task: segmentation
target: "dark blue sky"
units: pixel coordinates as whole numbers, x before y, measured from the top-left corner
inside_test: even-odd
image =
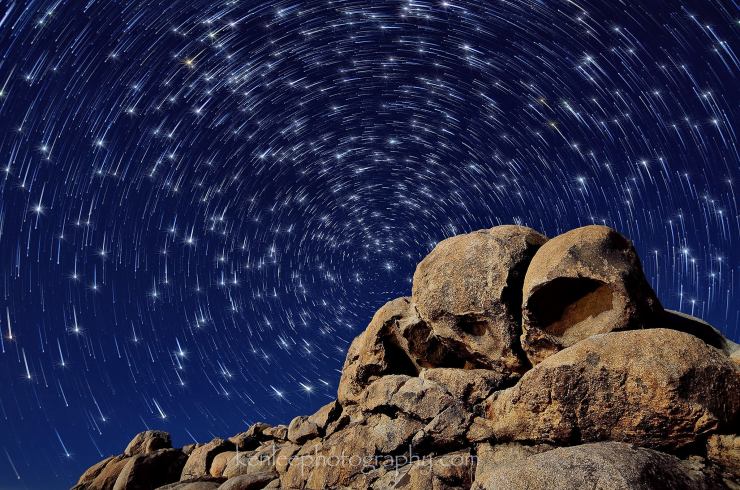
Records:
[[[440,238],[501,223],[523,223],[550,234],[593,222],[612,225],[636,241],[648,275],[665,305],[704,317],[738,340],[738,149],[736,121],[738,106],[737,8],[728,1],[291,1],[0,1],[0,488],[67,488],[86,467],[106,455],[120,452],[134,433],[151,427],[170,431],[177,445],[238,433],[253,421],[286,422],[299,413],[308,413],[332,398],[347,345],[384,301],[409,292],[414,266]]]

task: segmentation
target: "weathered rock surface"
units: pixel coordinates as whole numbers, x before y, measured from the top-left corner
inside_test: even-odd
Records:
[[[210,442],[194,449],[188,457],[185,465],[182,471],[181,479],[185,480],[193,478],[208,476],[210,475],[210,467],[215,457],[220,453],[228,451],[232,451],[236,448],[231,441],[227,441],[217,438]]]
[[[383,376],[394,374],[416,375],[418,370],[401,334],[399,324],[404,323],[421,321],[408,298],[399,298],[385,304],[376,313],[365,331],[354,340],[349,348],[339,383],[338,398],[340,403],[347,404],[357,400],[367,386],[373,381]]]
[[[653,320],[663,309],[644,275],[639,258],[632,244],[620,234],[608,227],[592,225],[572,230],[550,240],[539,249],[527,270],[523,288],[522,321],[522,345],[530,361],[535,364],[557,351],[593,335],[619,330],[639,328]]]
[[[126,457],[122,455],[109,457],[97,463],[86,470],[79,479],[77,485],[73,488],[89,488],[108,489],[112,488],[118,475],[125,464]]]
[[[697,337],[704,341],[705,343],[722,351],[729,356],[739,352],[740,345],[726,338],[715,328],[708,323],[696,317],[681,312],[665,309],[658,323],[663,327],[688,333]]]
[[[138,454],[130,458],[122,469],[116,480],[113,490],[150,490],[177,480],[180,476],[187,457],[180,449],[160,449],[152,452]]]
[[[511,465],[515,465],[520,461],[534,455],[553,449],[555,447],[547,444],[530,445],[526,445],[519,443],[504,443],[495,445],[488,443],[483,443],[477,446],[477,453],[475,473],[475,479],[479,487],[483,486],[483,482],[487,482],[492,478],[492,474],[502,466]]]
[[[740,488],[740,436],[736,435],[713,435],[708,438],[706,446],[707,459],[716,464],[720,467],[728,486],[735,488]]]
[[[594,488],[607,490],[647,490],[660,489],[693,490],[717,488],[719,482],[708,479],[705,475],[693,471],[676,457],[656,451],[616,442],[605,442],[555,449],[499,466],[487,472],[484,478],[476,479],[474,489],[544,490],[568,490],[584,488]]]
[[[287,436],[289,441],[300,444],[312,438],[318,437],[320,434],[318,425],[307,417],[305,416],[298,416],[293,419],[288,427],[288,434]]]
[[[397,469],[393,468],[369,486],[374,490],[392,489],[399,490],[449,490],[463,488],[469,488],[472,482],[473,459],[469,451],[461,451],[412,462]]]
[[[170,434],[166,432],[155,430],[149,430],[138,434],[137,434],[124,451],[124,455],[129,457],[139,454],[147,454],[156,450],[170,448],[172,447]]]
[[[235,451],[227,451],[216,454],[213,458],[209,470],[210,475],[214,477],[222,477],[225,471],[228,464],[232,459],[236,458],[239,452]]]
[[[678,448],[723,428],[736,428],[740,411],[740,370],[723,354],[692,335],[668,329],[648,329],[603,334],[591,337],[546,359],[528,372],[516,386],[493,394],[488,402],[487,413],[497,439],[553,442],[564,444],[607,440],[628,441],[646,447]]]
[[[213,490],[219,488],[224,481],[224,478],[208,477],[200,477],[198,478],[190,479],[168,484],[157,488],[157,490]]]
[[[414,274],[412,296],[421,317],[428,325],[445,350],[452,352],[455,356],[448,356],[454,364],[440,367],[462,367],[503,368],[515,373],[523,370],[525,365],[519,350],[519,331],[521,316],[522,285],[527,268],[535,253],[547,240],[544,236],[529,228],[507,225],[449,238],[439,243],[429,255],[420,262]]]
[[[266,485],[275,479],[275,474],[271,472],[263,472],[259,473],[255,473],[237,476],[228,480],[217,488],[220,490],[256,490],[266,488]]]
[[[708,323],[681,313],[663,310],[643,275],[635,250],[625,238],[607,227],[583,227],[550,240],[526,227],[502,226],[442,241],[416,269],[412,297],[392,300],[379,309],[364,332],[349,346],[336,397],[311,415],[295,417],[287,426],[258,423],[231,437],[172,449],[169,433],[150,430],[137,435],[121,455],[109,457],[84,472],[75,490],[118,490],[141,489],[179,490],[326,489],[572,489],[740,488],[740,349]]]

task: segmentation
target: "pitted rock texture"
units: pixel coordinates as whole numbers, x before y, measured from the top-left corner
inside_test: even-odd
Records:
[[[535,255],[526,273],[523,289],[522,345],[530,361],[535,364],[552,354],[592,335],[626,329],[640,328],[654,319],[663,309],[645,277],[636,251],[631,242],[609,227],[593,225],[575,229],[554,238],[542,246]]]
[[[428,256],[418,265],[414,276],[412,296],[421,317],[431,327],[431,334],[451,353],[449,367],[501,367],[517,373],[525,367],[519,351],[517,335],[520,327],[522,287],[526,271],[535,253],[547,240],[543,235],[531,229],[519,226],[500,226],[490,229],[453,237],[440,242]]]
[[[137,435],[120,456],[111,456],[87,469],[73,488],[80,490],[151,490],[362,489],[448,490],[457,489],[689,489],[740,488],[740,349],[717,329],[697,318],[662,308],[643,273],[635,249],[627,239],[607,227],[588,226],[548,240],[542,234],[520,226],[501,226],[444,240],[418,265],[411,296],[392,300],[379,309],[366,329],[350,344],[336,397],[310,415],[297,417],[282,426],[256,423],[233,436],[172,449],[169,433],[150,430]]]

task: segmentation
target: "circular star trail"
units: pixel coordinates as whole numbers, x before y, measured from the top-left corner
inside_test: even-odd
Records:
[[[384,301],[408,293],[415,264],[443,237],[504,223],[522,223],[552,235],[583,224],[605,223],[634,239],[646,271],[663,304],[707,319],[732,338],[738,339],[738,151],[736,129],[738,106],[737,8],[727,1],[544,1],[532,0],[448,1],[46,1],[3,0],[0,13],[0,488],[66,488],[90,463],[120,451],[135,432],[153,427],[172,432],[176,445],[234,434],[253,421],[285,422],[298,413],[309,413],[332,398],[347,345]]]

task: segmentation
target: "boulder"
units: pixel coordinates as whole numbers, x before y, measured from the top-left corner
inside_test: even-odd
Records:
[[[387,455],[406,451],[413,436],[423,427],[422,423],[399,412],[392,417],[384,413],[369,414],[358,423],[353,423],[323,439],[311,439],[293,457],[289,466],[281,478],[282,488],[297,488],[318,489],[343,487],[356,488],[366,488],[367,479],[363,484],[358,479],[380,466]]]
[[[122,469],[116,480],[113,490],[147,490],[178,481],[187,457],[181,450],[171,449],[161,449],[151,452],[138,454],[128,459],[126,464]]]
[[[413,437],[423,428],[423,424],[414,418],[401,413],[390,416],[383,413],[370,415],[364,423],[369,429],[368,435],[374,446],[376,454],[383,455],[394,454],[399,451],[403,451],[408,449]]]
[[[531,229],[519,226],[499,226],[490,229],[457,236],[443,240],[418,265],[413,278],[412,297],[421,318],[431,329],[433,336],[450,355],[445,355],[445,365],[437,363],[437,367],[460,367],[501,368],[511,372],[521,372],[526,366],[519,351],[522,287],[526,270],[535,253],[548,239]]]
[[[365,392],[359,404],[362,410],[369,412],[398,412],[412,415],[419,420],[428,421],[435,417],[446,408],[458,401],[440,385],[432,381],[417,377],[411,377],[399,375],[388,375],[371,384]]]
[[[113,489],[120,474],[131,458],[120,455],[111,459],[109,458],[108,463],[103,466],[97,473],[91,482],[83,484],[85,489],[94,490],[111,490]]]
[[[593,225],[575,229],[551,239],[538,250],[527,270],[523,285],[522,330],[521,344],[531,363],[536,364],[555,352],[593,335],[620,330],[641,328],[645,325],[655,325],[654,320],[662,311],[662,307],[646,279],[638,256],[631,242],[611,228]]]
[[[208,477],[201,477],[197,478],[186,480],[176,482],[159,487],[155,490],[214,490],[220,487],[225,480],[224,478]]]
[[[157,430],[149,430],[144,432],[138,433],[128,445],[123,454],[128,457],[140,454],[146,454],[159,449],[172,448],[171,437],[169,433]]]
[[[259,422],[232,437],[172,450],[169,433],[148,430],[135,436],[122,455],[110,457],[87,469],[73,490],[236,490],[272,488],[297,489],[510,489],[547,490],[590,488],[605,490],[661,488],[740,488],[740,348],[701,319],[661,308],[645,277],[631,242],[609,228],[589,225],[549,240],[531,229],[518,226],[502,226],[444,240],[420,263],[414,276],[412,298],[398,298],[383,305],[348,350],[336,397],[311,415],[295,417],[287,426]]]
[[[227,466],[229,462],[239,454],[237,451],[226,451],[217,454],[214,456],[209,469],[209,472],[212,477],[222,477]]]
[[[240,451],[247,451],[256,449],[262,443],[275,438],[279,435],[283,435],[284,430],[287,437],[287,429],[283,426],[279,426],[273,427],[268,424],[261,422],[256,422],[249,427],[246,431],[228,438],[228,441],[234,445],[234,447]]]
[[[432,452],[440,453],[459,449],[467,443],[466,433],[471,423],[473,416],[462,404],[456,403],[444,409],[419,431],[413,436],[412,446],[416,452],[424,454]]]
[[[604,334],[590,337],[549,357],[525,374],[516,386],[493,394],[487,402],[486,412],[496,439],[504,441],[517,440],[551,442],[566,444],[607,440],[627,441],[646,447],[680,448],[725,427],[737,427],[740,404],[740,369],[723,354],[692,335],[670,329],[647,329]]]
[[[393,489],[398,490],[453,490],[470,488],[472,478],[473,458],[468,450],[446,454],[438,457],[413,460],[413,456],[409,457],[410,464],[401,465],[405,456],[397,457],[395,463],[385,474],[370,485],[370,489],[377,490]]]
[[[736,435],[714,435],[709,437],[706,443],[706,451],[708,459],[719,466],[721,470],[735,480],[740,488],[740,436]]]
[[[252,452],[239,453],[228,461],[226,468],[223,472],[223,476],[230,478],[237,476],[258,473],[268,472],[276,474],[273,478],[277,477],[276,468],[277,458],[276,458],[283,446],[291,443],[281,443],[277,444],[273,441],[262,445]]]
[[[443,387],[447,391],[456,399],[460,400],[470,407],[475,406],[485,399],[494,391],[511,386],[519,378],[503,370],[471,369],[445,368],[422,369],[419,376],[422,379],[432,381]]]
[[[276,475],[272,472],[263,472],[257,473],[237,476],[226,481],[217,489],[221,490],[256,490],[266,488],[266,485],[275,479]]]
[[[419,320],[414,307],[407,298],[398,298],[387,303],[376,312],[366,330],[353,341],[348,350],[338,387],[338,400],[342,405],[354,403],[361,395],[363,390],[373,381],[384,375],[395,374],[417,375],[418,370],[409,353],[399,329],[399,323]]]
[[[718,488],[718,482],[709,480],[705,475],[693,471],[677,457],[651,450],[617,442],[603,442],[555,449],[507,464],[496,466],[486,471],[474,483],[472,489],[542,490],[568,490],[584,488],[611,490],[651,490],[661,488],[676,490],[697,490]]]
[[[287,436],[289,441],[300,444],[312,438],[318,437],[320,434],[319,428],[316,423],[315,423],[305,416],[296,416],[291,422],[288,427],[288,434]]]
[[[210,442],[194,449],[189,456],[182,472],[181,480],[185,480],[199,477],[210,476],[210,468],[213,460],[219,453],[236,450],[233,443],[219,438],[215,438]]]
[[[316,412],[312,415],[308,417],[308,421],[316,425],[322,436],[325,433],[327,426],[340,418],[342,411],[342,407],[337,400],[334,400],[323,406]]]
[[[526,445],[519,443],[506,443],[493,445],[489,443],[482,443],[477,446],[476,456],[475,479],[476,482],[484,482],[489,480],[493,471],[503,465],[512,465],[533,455],[538,454],[553,449],[554,446],[545,444],[531,445]]]
[[[285,474],[294,456],[302,447],[301,445],[290,443],[286,443],[280,447],[275,456],[275,469],[279,475]]]
[[[101,474],[108,464],[114,464],[125,457],[121,455],[116,456],[111,456],[97,463],[86,470],[80,477],[78,480],[77,486],[90,484]]]
[[[732,356],[740,347],[739,345],[724,337],[721,332],[708,323],[696,317],[680,312],[666,309],[661,316],[659,326],[676,330],[691,334],[701,339],[706,343],[722,351],[728,356]]]
[[[286,425],[277,425],[277,426],[266,428],[262,433],[265,437],[276,440],[287,440],[288,429]]]

